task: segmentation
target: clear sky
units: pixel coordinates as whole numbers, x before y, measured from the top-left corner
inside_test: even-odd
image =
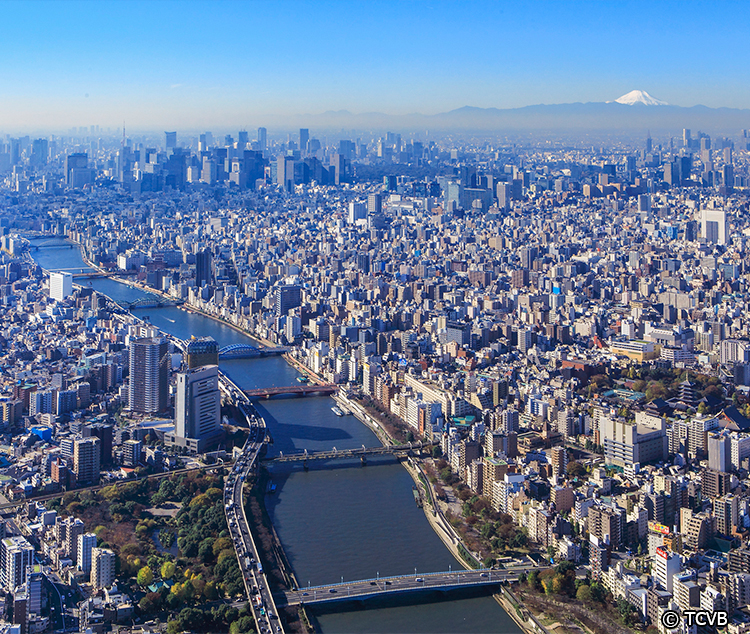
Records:
[[[372,1],[201,1],[177,0],[127,1],[5,0],[0,3],[4,25],[0,45],[0,130],[88,125],[151,127],[198,128],[226,125],[257,125],[264,115],[284,116],[344,109],[354,112],[439,113],[466,105],[505,108],[535,104],[613,100],[636,87],[674,105],[750,108],[750,68],[747,38],[750,8],[749,2],[659,1],[453,1],[428,0]]]

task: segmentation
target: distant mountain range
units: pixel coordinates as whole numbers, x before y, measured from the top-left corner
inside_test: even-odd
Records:
[[[568,131],[579,133],[589,131],[600,133],[606,131],[635,133],[636,131],[679,135],[683,128],[710,133],[735,136],[743,129],[750,129],[750,109],[714,108],[703,106],[684,107],[669,105],[652,97],[645,91],[635,90],[611,102],[597,102],[548,105],[535,105],[512,109],[482,108],[466,106],[448,112],[431,115],[416,114],[402,115],[390,115],[376,112],[357,114],[346,111],[330,111],[316,115],[309,115],[298,119],[318,128],[356,129],[419,130],[478,132]]]

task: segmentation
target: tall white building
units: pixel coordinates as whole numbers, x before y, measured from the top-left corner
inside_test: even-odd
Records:
[[[91,582],[94,590],[111,586],[115,579],[115,555],[112,550],[96,547],[92,549]]]
[[[671,593],[673,592],[673,576],[681,571],[681,558],[679,554],[673,552],[662,546],[656,549],[656,554],[654,558],[655,565],[653,573],[654,581],[662,588]]]
[[[33,562],[34,550],[33,546],[22,536],[7,537],[0,542],[0,582],[3,588],[11,592],[26,581],[27,567],[31,566]]]
[[[50,297],[58,301],[62,301],[72,294],[72,274],[65,272],[50,272]]]
[[[706,241],[711,243],[726,244],[727,226],[726,212],[722,209],[701,209],[701,235]]]
[[[200,451],[205,443],[220,431],[220,413],[221,399],[218,382],[218,366],[210,365],[192,369],[177,375],[177,380],[175,404],[175,439],[186,439],[197,441],[197,443],[187,443],[177,440],[177,444],[185,444],[193,449]]]
[[[77,568],[87,574],[91,573],[92,565],[92,550],[96,547],[97,539],[96,535],[92,533],[86,533],[78,536]]]

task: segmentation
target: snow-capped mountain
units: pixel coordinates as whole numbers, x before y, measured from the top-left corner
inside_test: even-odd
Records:
[[[656,99],[644,91],[638,90],[634,90],[614,100],[617,103],[628,105],[635,105],[639,104],[649,106],[663,106],[670,105],[665,102]]]

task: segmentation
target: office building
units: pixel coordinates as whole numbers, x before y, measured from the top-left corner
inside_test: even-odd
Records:
[[[177,134],[176,130],[171,132],[165,132],[165,142],[167,151],[168,150],[177,148]]]
[[[310,137],[309,133],[309,129],[301,128],[299,132],[300,142],[299,148],[303,155],[306,151]]]
[[[219,347],[217,342],[211,336],[197,338],[193,337],[188,343],[186,353],[188,368],[192,369],[203,366],[219,364]]]
[[[73,286],[73,279],[72,274],[65,272],[50,272],[50,298],[59,301],[63,301],[72,294]]]
[[[95,591],[101,588],[105,588],[111,586],[115,579],[115,555],[113,551],[108,549],[94,547],[92,550],[91,573],[91,583]]]
[[[276,293],[276,315],[286,315],[288,311],[301,305],[302,301],[302,296],[301,287],[296,285],[286,285],[279,288]]]
[[[218,384],[218,366],[212,365],[191,369],[187,372],[177,374],[177,380],[175,406],[175,444],[187,446],[192,450],[201,451],[209,441],[220,432],[220,419],[221,397]]]
[[[34,548],[23,536],[4,537],[0,542],[0,583],[6,591],[12,592],[26,581],[27,575],[27,568],[33,564]]]
[[[74,471],[78,482],[96,484],[99,482],[100,470],[100,458],[101,454],[100,445],[100,440],[96,437],[91,437],[87,438],[76,439],[74,446],[73,464]]]
[[[162,412],[168,407],[168,382],[171,358],[169,354],[167,341],[163,338],[142,338],[130,342],[130,373],[128,399],[128,406],[131,411],[150,414]]]
[[[701,209],[701,235],[708,243],[723,244],[727,244],[727,223],[726,212],[722,209]]]
[[[196,253],[196,286],[199,288],[206,284],[211,285],[213,280],[212,267],[212,255],[210,249],[202,249]]]
[[[258,127],[258,143],[261,151],[265,151],[267,148],[267,129],[263,127]]]

